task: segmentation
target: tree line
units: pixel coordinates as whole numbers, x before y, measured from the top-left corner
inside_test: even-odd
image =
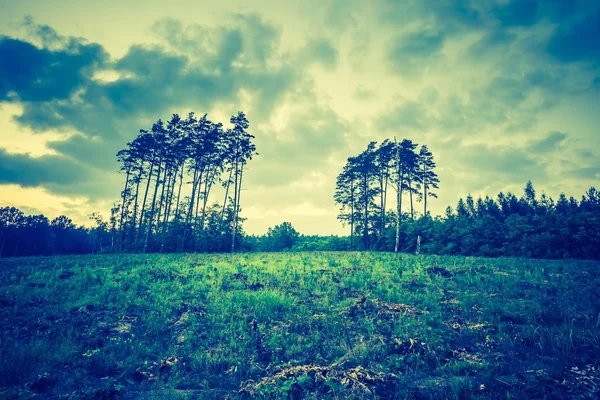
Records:
[[[339,220],[351,229],[347,237],[302,235],[288,222],[277,225],[263,235],[245,235],[242,225],[244,220],[240,216],[243,179],[247,163],[257,154],[247,119],[242,111],[230,118],[230,129],[190,112],[184,119],[175,113],[168,122],[156,121],[149,130],[140,130],[139,135],[116,154],[125,181],[119,200],[113,205],[108,222],[97,212],[88,216],[94,222],[92,227],[77,226],[64,214],[50,221],[45,215],[26,215],[15,207],[0,207],[0,257],[39,255],[132,252],[188,252],[369,250],[476,256],[504,256],[550,258],[585,258],[600,259],[600,195],[593,186],[578,200],[561,194],[556,201],[544,194],[538,197],[530,181],[521,196],[500,192],[495,199],[489,197],[474,199],[471,195],[459,200],[455,208],[448,207],[444,216],[432,217],[428,210],[428,199],[437,197],[439,182],[433,155],[426,145],[419,146],[410,139],[370,142],[364,151],[349,158],[337,178],[334,200],[340,207]],[[217,186],[222,186],[221,201],[211,202],[211,194]],[[395,207],[389,207],[388,199],[395,195]]]
[[[374,141],[369,143],[366,149],[356,156],[349,157],[342,171],[337,177],[334,197],[335,203],[341,206],[338,219],[350,227],[350,246],[354,248],[354,238],[358,235],[362,240],[362,248],[367,251],[381,238],[390,221],[387,209],[388,190],[390,186],[396,192],[396,206],[395,217],[391,220],[396,229],[394,251],[399,251],[401,246],[400,239],[403,200],[406,194],[409,202],[411,220],[415,219],[415,202],[423,202],[423,215],[427,215],[427,201],[429,197],[437,197],[436,191],[439,187],[439,180],[435,170],[436,165],[432,154],[426,145],[422,145],[417,153],[418,144],[409,139],[403,139],[400,143],[387,139],[378,145]]]
[[[444,216],[418,215],[413,218],[409,209],[401,214],[400,232],[397,236],[397,216],[395,210],[386,211],[386,226],[369,248],[376,251],[394,251],[397,244],[399,251],[415,253],[420,237],[420,252],[428,254],[497,257],[502,256],[541,258],[571,258],[600,259],[600,194],[593,186],[579,200],[561,194],[557,201],[543,194],[538,197],[530,181],[520,197],[512,193],[499,193],[495,199],[488,197],[475,199],[471,195],[459,200],[455,208],[448,207]],[[2,207],[0,211],[0,256],[13,256],[100,253],[116,252],[113,242],[116,233],[96,214],[90,216],[98,221],[95,226],[86,228],[74,225],[65,215],[50,221],[43,215],[27,215],[13,207]],[[236,248],[241,251],[346,251],[363,249],[361,241],[352,241],[351,237],[302,235],[288,221],[271,228],[263,235],[240,235]],[[206,251],[218,251],[218,241],[215,246]]]
[[[579,200],[561,193],[557,201],[544,194],[538,197],[532,184],[529,181],[520,197],[512,193],[499,192],[495,199],[488,197],[474,199],[470,194],[465,199],[460,198],[455,208],[448,207],[444,216],[433,217],[426,215],[416,220],[412,220],[404,213],[401,231],[401,252],[416,252],[417,238],[421,237],[421,253],[494,257],[501,256],[556,259],[565,258],[600,259],[600,194],[593,186],[586,191]],[[392,248],[395,234],[389,226],[377,249],[388,250]]]

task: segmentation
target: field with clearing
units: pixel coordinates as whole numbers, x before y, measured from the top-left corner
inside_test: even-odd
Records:
[[[550,397],[594,398],[600,394],[600,263],[589,261],[547,261],[527,259],[414,256],[386,253],[261,253],[226,255],[112,255],[0,259],[0,398],[125,398],[238,399],[251,398],[336,399],[453,398],[537,398]]]

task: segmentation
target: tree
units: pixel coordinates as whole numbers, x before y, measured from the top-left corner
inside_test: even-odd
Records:
[[[350,246],[353,247],[355,214],[356,192],[356,176],[354,171],[352,165],[348,162],[336,179],[336,187],[334,197],[335,204],[341,205],[340,211],[337,218],[344,224],[349,224],[350,228]]]
[[[240,111],[237,115],[231,117],[230,121],[233,126],[230,132],[232,156],[229,161],[233,174],[234,189],[233,204],[232,238],[231,243],[231,252],[235,252],[235,240],[238,221],[238,217],[240,210],[240,202],[243,179],[244,168],[247,162],[252,159],[253,155],[257,155],[255,146],[252,142],[254,136],[248,133],[249,123],[244,113]]]
[[[152,233],[153,226],[156,208],[156,200],[159,189],[163,181],[161,181],[162,173],[164,169],[163,164],[165,156],[165,139],[166,133],[163,122],[159,119],[152,127],[152,134],[154,139],[153,143],[156,144],[152,150],[154,154],[154,159],[157,160],[157,169],[153,195],[148,220],[148,225],[144,242],[143,253],[146,253]],[[148,179],[150,180],[152,176],[150,175]]]
[[[409,183],[414,175],[416,156],[413,151],[418,146],[408,139],[403,139],[401,143],[395,145],[396,149],[396,155],[395,160],[393,181],[397,195],[396,237],[394,251],[397,252],[400,250],[400,226],[402,218],[402,196],[405,191],[409,191],[412,200],[412,194],[415,189]]]
[[[351,239],[355,231],[361,232],[363,240],[363,249],[368,250],[370,246],[370,236],[378,236],[378,230],[379,210],[375,200],[380,194],[379,183],[379,169],[376,163],[376,142],[370,142],[366,149],[357,156],[348,158],[346,165],[336,181],[336,191],[334,195],[334,201],[342,206],[338,218],[343,221],[350,222],[351,230]]]
[[[14,207],[2,207],[0,210],[0,257],[3,256],[6,242],[11,236],[11,232],[14,236],[14,231],[20,227],[23,221],[24,217],[23,212],[18,209]],[[15,250],[15,254],[18,249],[18,246]]]
[[[266,235],[266,251],[279,251],[291,249],[296,243],[300,235],[293,227],[290,222],[286,222],[269,229]]]
[[[380,200],[380,224],[379,228],[380,234],[385,229],[386,217],[387,193],[388,186],[391,173],[392,161],[394,157],[394,143],[387,139],[386,138],[378,147],[375,154],[375,162],[378,173]]]
[[[423,145],[420,150],[418,159],[419,167],[419,179],[422,185],[423,191],[423,196],[424,208],[423,215],[427,215],[427,201],[428,197],[432,197],[437,198],[437,194],[433,190],[439,189],[439,180],[436,173],[433,171],[436,165],[433,159],[433,155],[429,150],[427,146]]]

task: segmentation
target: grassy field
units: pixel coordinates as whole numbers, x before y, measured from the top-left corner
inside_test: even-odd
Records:
[[[358,398],[550,398],[554,397],[595,398],[600,392],[600,263],[583,261],[552,261],[396,255],[387,253],[267,253],[232,255],[114,255],[8,259],[0,260],[0,398],[215,398]]]

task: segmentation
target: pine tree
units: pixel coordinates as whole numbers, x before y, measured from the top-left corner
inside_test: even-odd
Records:
[[[433,191],[439,188],[439,180],[436,173],[434,171],[436,165],[433,159],[433,155],[429,150],[427,146],[423,145],[420,150],[418,159],[419,165],[419,179],[422,185],[423,193],[424,210],[423,215],[427,215],[427,203],[428,197],[437,198],[437,194]]]

